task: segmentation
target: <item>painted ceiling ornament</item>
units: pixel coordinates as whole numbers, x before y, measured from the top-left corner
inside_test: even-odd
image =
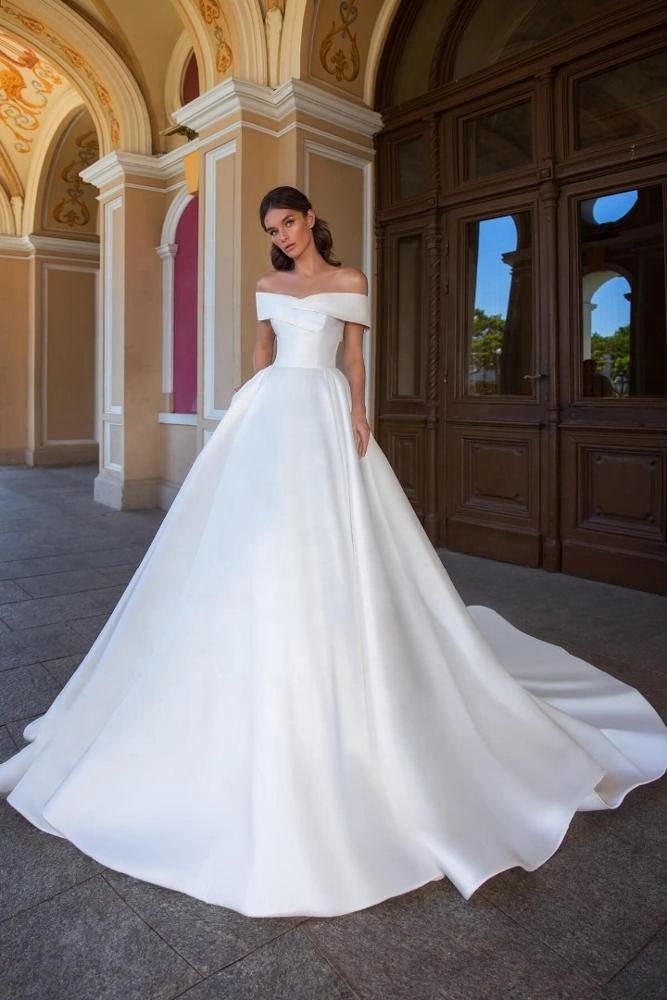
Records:
[[[90,212],[85,200],[86,196],[86,185],[79,175],[81,171],[96,161],[99,157],[99,149],[97,137],[93,129],[76,138],[75,143],[78,148],[77,159],[68,164],[61,172],[61,177],[68,186],[66,190],[66,195],[53,209],[53,217],[57,222],[70,228],[86,226],[90,219]]]
[[[223,75],[231,67],[233,59],[232,49],[226,40],[224,29],[220,21],[222,16],[218,0],[199,0],[199,6],[200,12],[206,24],[213,28],[213,33],[216,43],[216,70]]]
[[[115,112],[108,90],[84,56],[69,45],[47,25],[35,18],[28,15],[10,0],[0,0],[0,8],[6,15],[15,19],[32,33],[45,39],[59,51],[67,62],[86,77],[98,97],[108,121],[112,145],[117,148],[121,143],[120,124]]]
[[[320,47],[320,61],[326,72],[334,76],[338,82],[352,82],[358,76],[360,68],[360,57],[355,34],[351,34],[350,27],[358,16],[357,0],[341,0],[339,7],[339,24],[334,19],[331,29],[324,38]]]
[[[40,115],[47,105],[48,95],[63,80],[35,52],[0,31],[0,121],[13,133],[15,150],[20,153],[29,153],[34,136],[30,134],[38,129]]]

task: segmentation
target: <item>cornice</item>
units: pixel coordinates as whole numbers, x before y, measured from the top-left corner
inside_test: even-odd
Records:
[[[171,114],[176,123],[200,131],[209,126],[217,124],[230,115],[249,112],[264,116],[278,124],[290,113],[307,114],[333,125],[370,137],[382,128],[382,118],[379,113],[356,101],[350,100],[298,79],[292,79],[274,89],[251,82],[230,77]]]
[[[53,252],[61,254],[70,254],[95,259],[99,259],[100,247],[99,240],[92,241],[76,240],[65,238],[52,237],[33,234],[27,238],[36,252]]]
[[[112,183],[125,180],[129,176],[139,176],[157,180],[164,179],[165,173],[158,157],[142,154],[113,151],[80,172],[80,177],[86,182],[94,185],[99,188],[105,187]]]
[[[0,235],[0,252],[11,253],[28,258],[38,253],[45,253],[83,257],[97,260],[99,256],[99,242],[44,236],[34,234],[30,236],[12,236]]]

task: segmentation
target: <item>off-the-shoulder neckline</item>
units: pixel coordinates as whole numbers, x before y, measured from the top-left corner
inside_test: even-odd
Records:
[[[368,299],[368,295],[364,293],[339,291],[326,291],[315,293],[300,297],[284,293],[269,291],[263,291],[257,290],[255,295],[272,295],[280,297],[289,298],[298,301],[305,301],[312,298],[320,297],[324,295],[353,295],[358,296],[364,299]]]

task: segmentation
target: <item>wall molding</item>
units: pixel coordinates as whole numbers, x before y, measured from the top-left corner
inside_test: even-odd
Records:
[[[114,279],[114,249],[116,232],[114,214],[123,212],[123,199],[119,197],[104,204],[104,218],[103,287],[105,291],[103,305],[102,338],[103,368],[103,390],[102,407],[104,414],[122,415],[122,386],[119,387],[121,402],[116,402],[113,381],[113,367],[116,317],[120,315],[120,331],[119,340],[122,348],[124,338],[123,323],[124,301],[124,284],[122,280],[116,283]],[[107,442],[105,438],[105,456]]]
[[[198,421],[197,414],[191,413],[162,412],[158,414],[158,420],[159,424],[185,426],[198,426]]]
[[[39,439],[43,443],[41,447],[96,444],[95,439],[61,440],[48,438],[48,366],[49,306],[49,275],[51,271],[79,272],[92,274],[95,280],[94,309],[95,319],[97,315],[97,284],[98,268],[80,263],[55,263],[46,261],[42,263],[42,279],[41,283],[42,299],[39,376],[40,382],[40,432]],[[97,352],[97,330],[94,330],[93,369],[93,424],[97,410],[97,381],[95,368]]]
[[[216,290],[216,277],[218,242],[216,238],[217,226],[217,207],[216,170],[218,161],[229,156],[234,156],[238,150],[235,139],[208,152],[205,159],[205,201],[203,261],[203,372],[204,376],[203,397],[203,418],[207,420],[220,420],[226,411],[215,407],[215,357],[216,331],[224,335],[224,331],[218,331],[216,316],[217,299]],[[235,326],[231,333],[235,346],[238,330],[238,309],[234,308]],[[236,289],[235,274],[232,279],[232,287]],[[234,192],[230,192],[230,199],[234,199]]]

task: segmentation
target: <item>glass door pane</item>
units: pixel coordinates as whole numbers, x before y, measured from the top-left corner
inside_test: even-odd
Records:
[[[475,220],[467,224],[467,267],[468,309],[466,344],[467,371],[467,395],[506,395],[532,396],[534,392],[533,365],[533,240],[531,211],[524,210],[499,217]]]
[[[623,399],[634,397],[667,395],[667,328],[665,278],[665,245],[664,192],[660,184],[584,199],[579,203],[580,279],[582,310],[581,396]]]

